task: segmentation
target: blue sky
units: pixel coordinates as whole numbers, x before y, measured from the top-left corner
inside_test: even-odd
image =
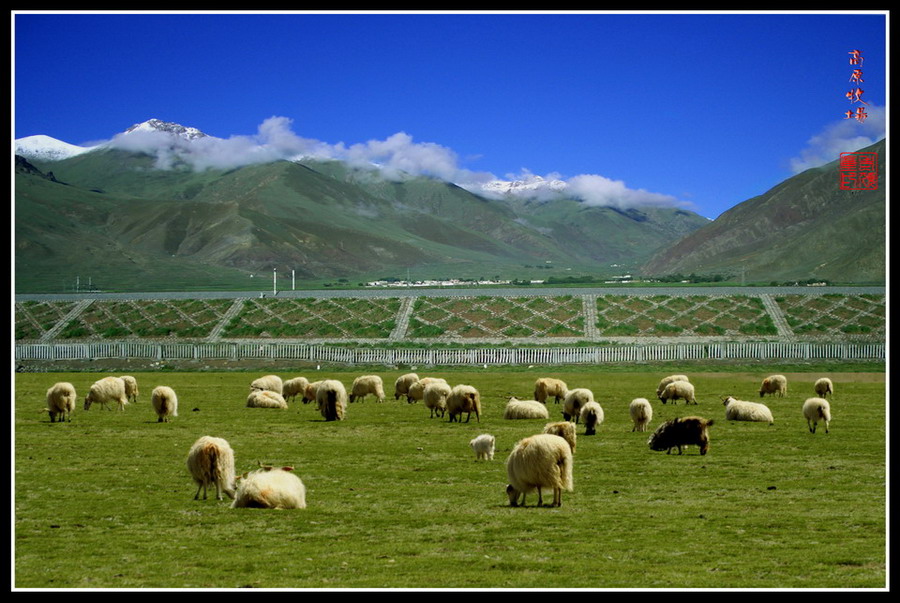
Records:
[[[621,190],[639,203],[646,199],[670,201],[711,217],[770,188],[797,172],[884,137],[887,95],[886,13],[670,14],[186,14],[63,14],[18,12],[13,14],[14,138],[44,134],[76,145],[108,140],[133,124],[155,118],[191,126],[233,143],[319,149],[336,157],[374,157],[402,168],[457,180],[469,178],[558,178],[594,200]],[[865,122],[844,119],[844,111],[857,108],[844,95],[853,87],[848,51],[862,50],[863,89],[869,117]]]

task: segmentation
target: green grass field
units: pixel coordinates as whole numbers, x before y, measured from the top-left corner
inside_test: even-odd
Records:
[[[775,415],[775,425],[725,422],[722,395],[757,401],[760,379],[783,368],[765,365],[728,371],[698,365],[647,370],[584,367],[513,369],[420,369],[417,373],[477,386],[484,400],[482,421],[459,424],[430,418],[424,406],[392,399],[393,380],[404,371],[373,369],[278,372],[282,377],[339,378],[348,386],[356,375],[371,371],[384,377],[389,401],[352,403],[343,422],[325,423],[312,406],[295,402],[288,411],[245,408],[249,381],[263,373],[137,373],[142,398],[123,413],[78,407],[71,422],[51,424],[43,408],[46,389],[56,381],[72,381],[81,400],[98,373],[28,373],[14,376],[14,588],[402,588],[515,589],[697,588],[880,589],[886,588],[886,385],[882,364],[871,372],[839,373],[834,366],[788,373],[788,397],[765,399]],[[584,436],[580,425],[574,469],[575,491],[564,493],[561,508],[536,508],[533,494],[525,508],[510,508],[505,493],[505,460],[516,440],[540,432],[546,420],[503,420],[502,409],[509,394],[530,399],[535,378],[558,375],[572,387],[592,388],[607,417],[596,436]],[[203,434],[226,438],[235,450],[238,473],[261,463],[293,466],[306,485],[308,508],[301,510],[230,509],[227,502],[193,500],[195,488],[184,464],[189,446]],[[659,377],[686,371],[697,388],[699,406],[654,404],[653,428],[672,416],[696,414],[715,419],[708,456],[692,447],[682,456],[649,451],[646,433],[633,433],[626,406],[635,397],[653,398]],[[835,381],[831,433],[809,433],[800,409],[816,378],[828,375]],[[148,400],[154,385],[171,385],[179,395],[179,415],[169,424],[158,423]],[[498,446],[494,460],[477,462],[467,443],[479,433],[494,433]],[[551,420],[561,420],[560,407],[550,402]]]

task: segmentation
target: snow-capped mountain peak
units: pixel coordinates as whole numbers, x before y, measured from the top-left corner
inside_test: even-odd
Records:
[[[48,161],[56,161],[61,160],[94,150],[97,146],[86,147],[70,144],[45,135],[34,135],[15,140],[15,153],[27,158]]]
[[[132,126],[126,130],[124,134],[129,134],[137,132],[162,132],[175,135],[179,137],[192,140],[208,136],[198,129],[191,127],[186,127],[176,123],[170,122],[166,122],[155,118]]]
[[[493,180],[482,185],[482,190],[489,194],[512,195],[526,195],[544,192],[553,193],[559,193],[564,191],[567,187],[567,183],[561,179],[553,178],[548,179],[535,175],[529,175],[527,178],[511,180]]]

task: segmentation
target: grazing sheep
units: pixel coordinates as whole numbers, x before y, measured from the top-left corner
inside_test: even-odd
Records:
[[[423,393],[423,399],[425,407],[431,411],[430,417],[433,418],[437,413],[442,419],[447,409],[447,401],[452,391],[450,386],[444,382],[434,382],[425,386]]]
[[[549,419],[549,412],[544,404],[536,400],[520,400],[512,396],[508,401],[504,410],[503,419]]]
[[[125,385],[126,396],[130,402],[137,403],[139,394],[138,387],[136,379],[132,376],[121,376],[120,378],[124,381]]]
[[[308,403],[317,399],[317,390],[322,381],[316,381],[308,384],[305,389],[304,394],[302,401],[304,404]]]
[[[686,404],[697,404],[694,387],[690,382],[684,381],[673,381],[665,386],[658,398],[665,404],[670,401],[677,405],[677,399],[684,399]]]
[[[76,391],[73,385],[68,382],[57,382],[47,390],[46,395],[47,410],[51,422],[71,421],[71,416],[75,409],[77,397]]]
[[[775,423],[773,417],[769,408],[763,404],[759,403],[738,400],[729,395],[722,401],[726,408],[726,420]]]
[[[407,392],[407,399],[408,403],[415,403],[424,398],[424,389],[429,385],[435,383],[447,383],[444,378],[425,377],[411,384],[410,385]]]
[[[658,387],[656,392],[657,398],[660,398],[666,386],[670,383],[677,381],[682,381],[689,382],[688,376],[684,375],[672,375],[665,377],[659,382]]]
[[[258,378],[251,382],[250,386],[251,390],[266,390],[281,394],[283,390],[283,383],[281,378],[275,375],[268,375]]]
[[[818,421],[824,422],[825,428],[825,432],[829,434],[829,424],[831,420],[830,404],[826,399],[813,397],[806,400],[803,405],[802,409],[804,417],[807,419],[809,429],[811,433],[815,433]]]
[[[362,401],[367,395],[371,394],[376,397],[376,402],[385,402],[385,394],[381,377],[376,375],[366,375],[355,378],[352,384],[349,398],[349,402],[352,403],[358,400]]]
[[[520,440],[513,449],[506,462],[509,483],[505,489],[511,506],[519,506],[519,498],[521,494],[521,505],[525,506],[525,495],[536,490],[538,495],[538,506],[543,506],[542,489],[553,489],[553,506],[561,506],[562,490],[573,491],[573,459],[571,447],[563,438],[550,434],[538,434]]]
[[[715,422],[698,416],[688,416],[668,420],[658,427],[648,440],[648,445],[651,450],[660,451],[665,450],[670,455],[672,448],[677,448],[679,455],[683,453],[683,446],[696,445],[700,447],[700,454],[705,455],[709,449],[709,439],[708,428]]]
[[[493,460],[495,449],[495,437],[490,434],[481,434],[469,442],[470,447],[473,449],[477,460]]]
[[[833,395],[834,391],[833,385],[832,381],[828,378],[823,377],[817,380],[814,385],[814,390],[817,395],[822,398],[826,398],[829,394]]]
[[[475,412],[477,421],[480,422],[481,406],[480,395],[475,387],[468,385],[457,385],[452,389],[447,401],[447,408],[450,423],[456,420],[461,423],[461,414],[466,412],[467,416],[466,422],[468,423],[470,419],[471,413]]]
[[[401,395],[407,395],[411,385],[419,380],[419,376],[415,373],[408,373],[397,378],[395,382],[394,389],[395,400],[399,400]]]
[[[272,467],[264,467],[238,477],[237,488],[231,508],[302,509],[306,508],[306,488],[302,481],[293,472],[293,467],[276,468]]]
[[[592,391],[586,388],[577,388],[567,392],[564,401],[563,416],[566,421],[573,420],[576,424],[579,421],[581,409],[586,403],[594,401],[594,397]]]
[[[652,406],[648,400],[644,398],[636,398],[630,403],[629,408],[630,415],[633,422],[633,427],[632,432],[637,431],[643,432],[647,430],[652,419],[653,413]]]
[[[767,394],[777,394],[781,397],[785,397],[787,390],[787,380],[785,376],[781,375],[771,375],[763,380],[759,391],[760,397],[764,397]]]
[[[330,421],[343,420],[346,412],[348,396],[344,385],[338,380],[329,379],[321,382],[316,391],[317,408],[326,421]]]
[[[596,429],[604,420],[604,412],[600,404],[595,401],[590,401],[581,406],[580,419],[585,426],[585,435],[595,435]]]
[[[534,399],[544,404],[548,398],[552,396],[557,404],[564,399],[568,391],[567,384],[562,380],[554,378],[540,378],[536,380],[534,390]]]
[[[173,389],[167,386],[158,386],[151,391],[151,403],[158,417],[158,422],[169,422],[169,417],[177,416],[177,408],[178,404],[177,397]]]
[[[222,438],[203,436],[192,445],[187,458],[187,467],[198,488],[194,500],[198,499],[202,488],[203,500],[207,499],[207,487],[215,484],[217,500],[223,500],[222,492],[234,499],[235,476],[234,453],[228,442]]]
[[[84,410],[88,410],[93,403],[98,403],[104,408],[110,411],[109,402],[116,402],[119,411],[124,411],[125,406],[129,403],[125,391],[125,383],[120,377],[105,377],[92,384],[84,402]]]
[[[297,377],[283,381],[281,394],[285,401],[293,401],[299,394],[305,402],[305,392],[309,382],[307,378],[303,377]]]
[[[555,435],[561,437],[568,443],[573,454],[574,455],[576,451],[577,436],[575,426],[571,421],[562,421],[560,422],[555,422],[547,423],[541,433]]]
[[[268,390],[253,390],[248,396],[246,406],[249,408],[268,408],[287,409],[288,405],[280,393]]]

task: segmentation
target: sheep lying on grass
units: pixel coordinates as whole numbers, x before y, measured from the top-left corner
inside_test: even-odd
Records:
[[[660,398],[666,386],[670,383],[677,381],[682,381],[689,382],[687,375],[672,375],[665,377],[659,382],[656,393],[657,398]]]
[[[137,382],[134,376],[121,376],[120,378],[124,381],[125,385],[126,396],[130,402],[137,403],[139,394]]]
[[[234,453],[228,442],[222,438],[203,436],[192,445],[187,458],[187,467],[198,488],[194,500],[198,499],[202,488],[204,501],[207,497],[207,488],[214,484],[216,488],[216,498],[223,501],[222,492],[234,499],[235,474]]]
[[[98,403],[104,408],[111,410],[109,404],[114,401],[117,405],[118,410],[123,411],[128,402],[125,390],[125,383],[120,377],[105,377],[92,384],[84,402],[84,410],[88,410],[93,403]]]
[[[764,397],[767,394],[777,394],[781,397],[786,396],[787,386],[787,378],[783,375],[771,375],[763,380],[759,391],[760,397]]]
[[[503,419],[549,419],[549,414],[548,410],[544,404],[536,400],[520,400],[512,396],[508,401],[504,409]]]
[[[572,420],[576,423],[579,422],[581,409],[587,403],[594,401],[594,397],[592,391],[586,388],[576,388],[567,392],[564,401],[563,416],[566,421]]]
[[[542,489],[549,489],[553,491],[553,506],[561,506],[562,491],[573,491],[573,459],[571,447],[563,438],[550,434],[539,434],[522,439],[515,445],[506,462],[509,483],[506,490],[510,505],[515,507],[520,505],[519,499],[521,495],[521,506],[525,505],[526,494],[537,491],[538,496],[538,506],[543,506]]]
[[[495,437],[490,434],[482,434],[469,441],[470,446],[474,452],[477,460],[493,460],[495,449]]]
[[[763,404],[754,402],[738,400],[731,396],[727,396],[723,401],[726,411],[726,420],[738,421],[761,422],[774,423],[773,417],[769,408]]]
[[[456,421],[461,422],[461,416],[464,412],[468,415],[466,421],[468,423],[473,412],[475,413],[477,421],[480,422],[481,406],[480,395],[478,391],[475,387],[468,385],[458,385],[453,387],[447,401],[447,411],[450,422]]]
[[[316,391],[317,408],[326,421],[336,421],[343,420],[345,416],[348,398],[344,385],[338,380],[329,379],[321,382]]]
[[[604,412],[600,404],[595,401],[589,401],[581,407],[580,418],[585,427],[585,435],[595,435],[596,429],[604,420]]]
[[[306,508],[306,488],[302,481],[293,472],[293,467],[276,468],[272,467],[265,467],[240,476],[237,481],[237,488],[231,508],[302,509]]]
[[[831,379],[823,377],[817,380],[814,385],[814,390],[817,395],[822,398],[826,398],[829,394],[834,395],[834,387]]]
[[[548,398],[553,397],[556,404],[565,398],[568,391],[567,384],[562,380],[554,378],[540,378],[536,380],[534,390],[534,399],[544,404]]]
[[[556,435],[562,438],[568,443],[574,456],[576,449],[577,437],[575,425],[569,421],[561,421],[559,422],[555,422],[547,423],[541,433],[547,434]]]
[[[281,395],[283,390],[283,383],[281,378],[276,375],[266,375],[266,376],[258,378],[251,382],[250,386],[251,390],[266,390],[274,392]]]
[[[683,452],[683,447],[690,445],[699,445],[701,455],[707,454],[709,447],[709,439],[708,428],[715,422],[698,416],[689,416],[669,420],[660,425],[648,439],[648,445],[651,450],[660,451],[664,450],[670,455],[672,448],[677,448],[679,455]]]
[[[399,400],[401,396],[408,394],[409,388],[415,382],[419,381],[419,376],[415,373],[410,373],[400,376],[395,380],[394,389],[395,400]]]
[[[177,416],[177,409],[178,403],[176,394],[172,388],[167,386],[158,386],[151,391],[151,402],[154,410],[158,417],[158,422],[169,422],[169,418]]]
[[[352,403],[358,400],[361,401],[369,394],[376,396],[376,402],[385,402],[385,394],[381,377],[376,375],[366,375],[357,377],[353,381],[349,398],[349,402]]]
[[[673,381],[665,386],[659,398],[665,405],[669,400],[676,404],[678,399],[684,399],[686,404],[697,404],[695,396],[695,388],[690,382],[684,381]]]
[[[249,408],[268,408],[287,409],[288,405],[280,393],[268,390],[253,390],[248,396],[246,406]]]
[[[46,391],[46,401],[47,405],[46,412],[48,412],[51,422],[71,421],[71,416],[75,409],[77,398],[76,390],[72,384],[68,382],[57,382]]]
[[[629,408],[630,415],[633,423],[633,427],[632,432],[637,431],[643,432],[647,430],[653,415],[653,410],[649,401],[644,398],[636,398],[630,403]]]
[[[432,419],[437,414],[440,418],[444,417],[447,407],[447,401],[452,391],[450,386],[444,382],[436,382],[427,384],[423,391],[423,401],[426,408],[430,410]]]
[[[283,381],[281,394],[285,401],[293,401],[299,394],[305,402],[305,395],[306,389],[309,384],[308,378],[303,377],[297,377]]]
[[[807,421],[810,433],[815,433],[819,421],[823,421],[825,428],[825,432],[829,434],[829,424],[831,420],[830,404],[826,399],[814,397],[805,401],[802,408],[803,414]]]

